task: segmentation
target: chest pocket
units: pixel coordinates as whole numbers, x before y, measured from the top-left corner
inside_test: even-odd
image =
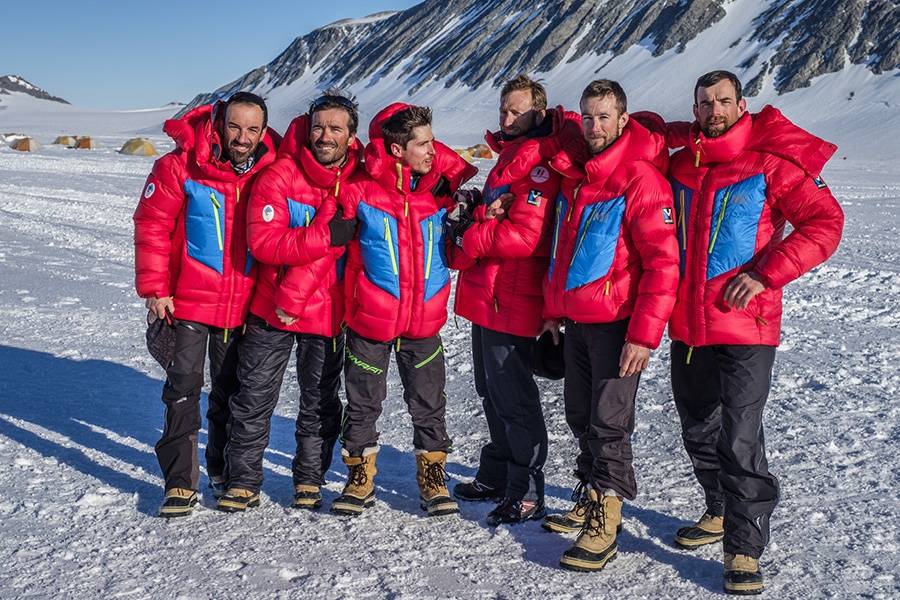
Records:
[[[727,272],[752,260],[754,254],[759,223],[765,201],[766,191],[765,178],[763,174],[759,174],[716,191],[708,251],[707,280]]]
[[[188,199],[185,215],[185,230],[188,256],[215,270],[220,274],[224,274],[224,245],[226,237],[225,224],[225,195],[216,190],[189,179],[184,182],[184,191]]]
[[[595,281],[608,275],[614,258],[625,210],[625,195],[610,200],[586,206],[581,214],[576,243],[568,273],[565,290],[569,290]]]
[[[450,279],[445,250],[444,221],[447,209],[441,209],[420,222],[424,253],[423,261],[424,269],[424,300],[426,302],[446,286]]]
[[[360,203],[358,209],[358,217],[360,221],[359,235],[361,255],[366,277],[375,285],[399,299],[400,295],[398,228],[397,220],[389,214],[364,203]]]
[[[688,227],[692,200],[693,192],[690,188],[673,179],[671,182],[674,196],[676,220],[676,236],[678,241],[680,258],[679,263],[681,277],[684,277],[688,234]]]

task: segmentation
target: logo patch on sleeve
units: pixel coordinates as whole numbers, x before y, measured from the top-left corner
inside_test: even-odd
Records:
[[[529,196],[527,202],[527,204],[538,207],[540,207],[542,198],[542,191],[538,190],[531,189],[529,192]]]
[[[813,180],[819,190],[820,189],[827,188],[828,186],[827,185],[821,177],[817,177],[819,178],[813,178]]]
[[[549,172],[545,167],[537,166],[530,171],[530,176],[533,181],[537,183],[541,183],[546,182],[549,178]]]
[[[272,205],[265,205],[262,210],[262,217],[265,222],[270,222],[273,220],[275,211]]]
[[[664,224],[674,224],[673,211],[672,207],[663,207],[662,210],[664,220]]]
[[[151,182],[152,183],[149,183],[145,189],[144,193],[144,197],[148,199],[154,194],[155,190],[155,184]]]

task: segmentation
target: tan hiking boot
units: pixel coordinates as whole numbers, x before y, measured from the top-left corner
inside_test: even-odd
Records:
[[[447,453],[443,452],[426,452],[418,449],[416,453],[417,471],[416,477],[420,495],[420,507],[428,512],[428,517],[445,516],[459,513],[458,503],[450,497],[450,493],[445,483],[449,478],[445,472]]]
[[[617,553],[616,533],[622,519],[621,514],[623,498],[617,495],[599,495],[595,489],[587,489],[588,506],[584,525],[572,548],[566,551],[560,561],[560,566],[569,570],[585,572],[599,571],[610,561],[614,559]]]
[[[316,510],[322,506],[322,498],[319,487],[314,485],[309,485],[299,484],[295,486],[295,492],[292,499],[292,508],[311,510]]]
[[[707,511],[695,524],[680,528],[676,533],[674,540],[675,545],[682,548],[691,549],[695,548],[722,540],[724,536],[724,532],[723,525],[724,517],[710,515]]]
[[[744,555],[725,553],[724,558],[724,591],[729,594],[740,595],[753,595],[760,594],[764,588],[764,578],[758,567],[758,559]]]
[[[244,512],[249,508],[258,507],[260,504],[260,493],[249,490],[236,488],[230,488],[223,496],[218,499],[216,508],[221,511],[226,512]]]
[[[346,449],[342,449],[342,460],[348,468],[348,480],[341,494],[333,502],[330,509],[335,514],[350,516],[357,516],[362,513],[364,509],[374,506],[375,498],[374,477],[377,472],[375,465],[377,453],[381,447],[376,446],[364,448],[361,457],[351,457]]]
[[[587,496],[585,492],[587,488],[587,480],[575,470],[574,475],[578,481],[573,491],[571,498],[575,503],[574,507],[565,514],[555,514],[547,515],[540,526],[547,531],[559,533],[570,533],[582,530],[588,505]]]
[[[171,518],[182,517],[190,515],[193,508],[198,502],[198,494],[192,490],[180,488],[173,488],[166,491],[164,501],[158,511],[158,516],[166,518]]]

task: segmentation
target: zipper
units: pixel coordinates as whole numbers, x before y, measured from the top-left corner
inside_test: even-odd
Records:
[[[698,139],[694,141],[697,147],[695,158],[695,163],[694,167],[698,169],[700,164],[701,150],[701,141],[698,137]]]
[[[686,364],[690,364],[692,354],[694,347],[695,346],[690,346],[686,357]]]
[[[210,193],[210,197],[214,208],[214,213],[219,251],[224,251],[224,247],[222,227],[221,220],[219,214],[219,209],[221,208],[221,204],[217,200],[214,193]]]
[[[559,235],[561,228],[560,216],[561,208],[561,203],[556,208],[556,225],[554,235],[553,247],[552,250],[551,257],[555,262],[557,255],[557,251],[559,240]]]
[[[395,276],[399,275],[397,259],[396,255],[394,251],[393,242],[390,230],[388,217],[384,217],[385,231],[384,238],[387,242],[391,260],[393,272]]]
[[[713,250],[721,224],[723,220],[725,211],[730,194],[730,188],[726,193],[723,202],[722,206],[720,210],[716,225],[711,242],[709,248],[708,253],[712,254]]]
[[[682,250],[686,250],[687,242],[687,229],[685,213],[685,206],[684,191],[682,188],[679,193],[680,197],[680,207],[681,205],[679,224],[682,230]]]
[[[569,266],[572,266],[583,243],[587,231],[600,204],[598,202],[593,208],[588,218],[585,223],[584,229],[581,234],[578,240],[577,244],[573,253],[571,261]]]
[[[609,295],[611,286],[611,281],[609,280],[607,280],[605,286],[604,296],[605,295]]]
[[[429,219],[428,228],[428,248],[427,261],[425,267],[425,280],[427,281],[430,276],[430,269],[433,257],[433,221]]]

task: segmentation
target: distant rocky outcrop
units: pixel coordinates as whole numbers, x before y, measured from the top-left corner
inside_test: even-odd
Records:
[[[32,84],[17,75],[5,75],[0,78],[0,94],[21,93],[26,94],[39,99],[48,100],[65,104],[69,104],[69,102],[61,98],[54,96]]]
[[[364,19],[339,21],[297,38],[275,60],[212,92],[197,96],[185,109],[219,99],[239,90],[270,90],[288,85],[310,71],[321,88],[330,85],[346,87],[365,81],[368,85],[388,76],[397,77],[410,94],[435,82],[477,88],[486,85],[494,87],[518,72],[543,73],[590,55],[616,57],[640,43],[657,57],[671,50],[680,52],[701,33],[718,25],[742,0],[426,0],[406,11],[375,14]],[[748,96],[758,92],[766,75],[774,74],[775,90],[782,94],[808,85],[815,77],[841,70],[848,63],[864,65],[876,74],[900,67],[900,5],[894,0],[776,0],[759,4],[761,12],[754,20],[749,42],[759,42],[759,53],[742,64]]]

